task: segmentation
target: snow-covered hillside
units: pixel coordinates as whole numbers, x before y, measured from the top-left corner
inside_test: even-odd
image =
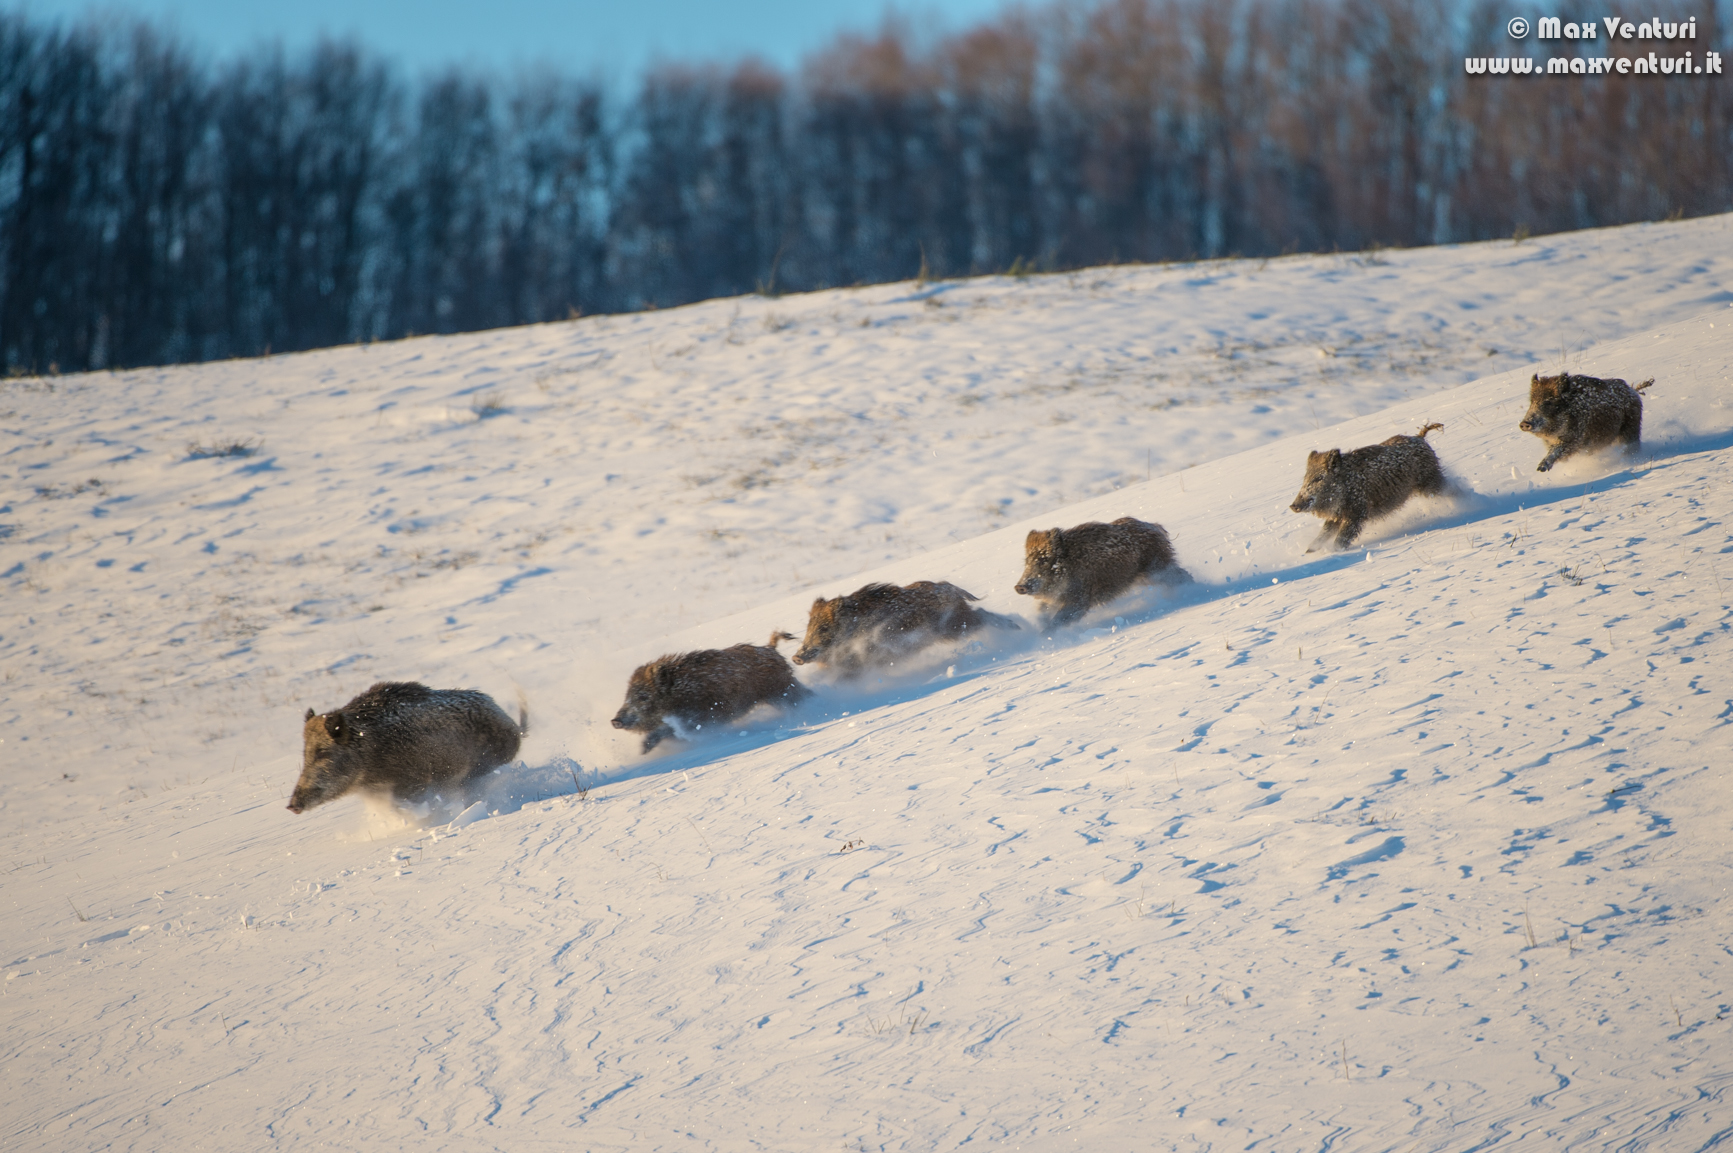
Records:
[[[0,390],[0,812],[5,822],[5,1148],[894,1149],[1477,1149],[1527,1138],[1550,1147],[1703,1149],[1733,1133],[1729,921],[1733,474],[1733,221],[1726,217],[1490,245],[870,288],[150,372],[6,382]],[[1070,630],[943,652],[898,679],[827,685],[803,709],[647,759],[607,725],[633,664],[662,652],[801,630],[807,603],[875,579],[953,579],[998,612],[1034,614],[1012,591],[1027,530],[1133,514],[1164,523],[1197,587],[1114,607]],[[533,724],[523,755],[458,822],[421,828],[345,800],[296,818],[282,808],[299,765],[299,718],[388,677],[527,695]],[[1353,552],[1306,556],[1319,522],[1288,511],[1308,449],[1365,445],[1424,423],[1459,491],[1376,524]],[[1540,441],[1517,430],[1530,371],[1560,369],[1655,380],[1638,457],[1591,456],[1539,475]]]

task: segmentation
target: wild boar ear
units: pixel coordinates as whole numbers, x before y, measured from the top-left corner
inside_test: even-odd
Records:
[[[1327,457],[1326,468],[1331,469],[1337,467],[1340,463],[1342,456],[1340,448],[1334,448],[1328,451]]]
[[[341,743],[349,737],[349,730],[345,723],[346,719],[340,710],[336,710],[323,716],[324,727],[328,735],[332,740]]]
[[[305,715],[304,720],[311,720],[317,715],[313,709],[309,707]]]

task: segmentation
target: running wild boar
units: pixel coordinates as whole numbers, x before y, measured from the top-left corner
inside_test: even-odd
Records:
[[[765,646],[743,643],[726,648],[665,655],[634,670],[629,680],[624,703],[612,721],[614,728],[645,733],[641,752],[648,753],[666,738],[678,735],[669,720],[696,729],[737,720],[760,704],[795,704],[810,694],[795,678],[791,665],[776,649],[778,641],[794,639],[790,633],[774,632]]]
[[[868,584],[850,594],[831,599],[817,598],[811,607],[805,638],[792,660],[797,664],[816,663],[853,675],[870,666],[894,664],[895,660],[933,643],[960,639],[972,630],[988,627],[1014,629],[1021,627],[1013,619],[976,608],[971,603],[979,598],[948,582],[917,581],[901,587],[885,583]]]
[[[1539,437],[1551,447],[1537,466],[1537,471],[1549,471],[1555,464],[1579,451],[1596,449],[1617,441],[1630,453],[1639,449],[1643,408],[1641,392],[1654,383],[1652,379],[1634,387],[1621,378],[1605,379],[1567,373],[1546,377],[1532,376],[1529,408],[1518,427]]]
[[[304,719],[304,766],[287,808],[297,814],[356,790],[386,794],[396,801],[414,800],[445,789],[457,790],[514,758],[527,731],[527,712],[521,709],[516,723],[486,694],[476,690],[435,690],[416,682],[378,682],[337,710],[320,715],[309,708]]]
[[[1324,527],[1307,551],[1314,552],[1334,534],[1336,549],[1351,548],[1367,520],[1395,512],[1413,495],[1443,493],[1447,484],[1436,454],[1426,440],[1427,433],[1444,425],[1428,422],[1415,436],[1395,435],[1376,445],[1361,447],[1345,454],[1338,449],[1309,453],[1303,484],[1290,507],[1296,513],[1311,512],[1324,519]]]
[[[1044,606],[1044,625],[1064,625],[1081,617],[1090,609],[1115,599],[1139,582],[1171,586],[1191,581],[1190,574],[1175,563],[1175,554],[1165,529],[1159,525],[1124,516],[1109,524],[1088,522],[1069,529],[1035,530],[1026,536],[1024,573],[1014,588],[1017,593],[1032,596]]]

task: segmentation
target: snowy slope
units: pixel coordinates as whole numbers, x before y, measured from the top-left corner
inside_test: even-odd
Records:
[[[9,608],[0,653],[9,675],[0,741],[49,740],[75,772],[34,761],[0,781],[0,807],[24,803],[27,823],[78,815],[132,785],[148,792],[258,758],[260,734],[292,743],[263,713],[329,707],[379,676],[416,676],[510,695],[514,678],[538,697],[599,656],[845,578],[1153,477],[1334,424],[1500,370],[1574,366],[1588,346],[1727,305],[1732,217],[1503,243],[1344,256],[1117,269],[712,302],[679,310],[247,361],[0,385],[0,569]],[[250,459],[186,458],[189,442],[209,448],[240,440],[263,444]]]
[[[469,1149],[1480,1148],[1529,1136],[1556,1147],[1701,1149],[1733,1131],[1727,785],[1733,391],[1726,218],[1501,245],[855,290],[150,373],[7,384],[0,743],[12,913],[3,945],[7,1148],[242,1148],[286,1144]],[[822,690],[800,713],[645,759],[606,725],[632,664],[662,651],[800,628],[806,603],[874,579],[951,578],[1009,613],[1026,530],[1133,513],[1166,524],[1198,588],[1103,612],[1077,629],[944,654],[900,679]],[[352,800],[290,817],[301,708],[329,708],[384,675],[529,692],[533,736],[469,824],[393,828]],[[1365,444],[1424,422],[1461,493],[1374,526],[1361,550],[1306,557],[1317,520],[1287,512],[1307,449]],[[1638,458],[1594,457],[1537,475],[1540,442],[1515,430],[1529,371],[1559,368],[1656,381]],[[253,457],[185,460],[186,442],[264,437]]]

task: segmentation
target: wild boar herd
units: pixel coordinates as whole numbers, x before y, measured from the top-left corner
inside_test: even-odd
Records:
[[[812,694],[795,676],[794,665],[817,665],[844,679],[890,667],[934,643],[959,641],[984,629],[1019,630],[1020,621],[976,607],[977,596],[948,582],[922,580],[903,586],[873,582],[847,595],[812,602],[804,638],[791,663],[776,648],[793,634],[774,631],[766,643],[664,655],[633,670],[613,727],[642,734],[645,754],[665,740],[736,721],[760,706],[791,707]],[[478,690],[434,690],[413,682],[379,682],[337,710],[304,716],[304,766],[287,807],[296,814],[356,790],[410,802],[445,790],[460,794],[468,784],[515,757],[529,722],[522,704],[516,722]],[[1065,626],[1141,585],[1171,588],[1190,582],[1163,526],[1124,516],[1109,524],[1096,522],[1027,533],[1024,572],[1013,589],[1039,603],[1041,627]],[[1414,435],[1395,435],[1374,446],[1309,453],[1304,479],[1290,510],[1319,516],[1325,524],[1310,548],[1350,548],[1368,521],[1397,511],[1413,495],[1445,492],[1447,480],[1426,435],[1443,425],[1428,422]],[[1644,384],[1563,373],[1531,380],[1529,409],[1518,426],[1549,445],[1537,471],[1546,471],[1573,454],[1617,444],[1632,452],[1640,445]]]
[[[904,586],[873,582],[843,597],[816,599],[810,607],[806,633],[792,663],[819,666],[845,679],[873,669],[885,669],[935,643],[960,640],[983,629],[1018,630],[1019,620],[974,607],[977,597],[952,583],[920,580]],[[648,752],[679,727],[691,732],[740,718],[761,705],[786,706],[811,695],[775,646],[792,635],[775,631],[765,645],[738,644],[730,648],[666,655],[637,668],[629,679],[625,703],[611,722],[617,729],[645,733],[641,751]],[[1110,524],[1093,523],[1027,534],[1025,571],[1015,591],[1035,597],[1043,606],[1043,625],[1068,624],[1092,607],[1113,600],[1139,582],[1172,585],[1192,579],[1176,563],[1164,528],[1126,516]]]

